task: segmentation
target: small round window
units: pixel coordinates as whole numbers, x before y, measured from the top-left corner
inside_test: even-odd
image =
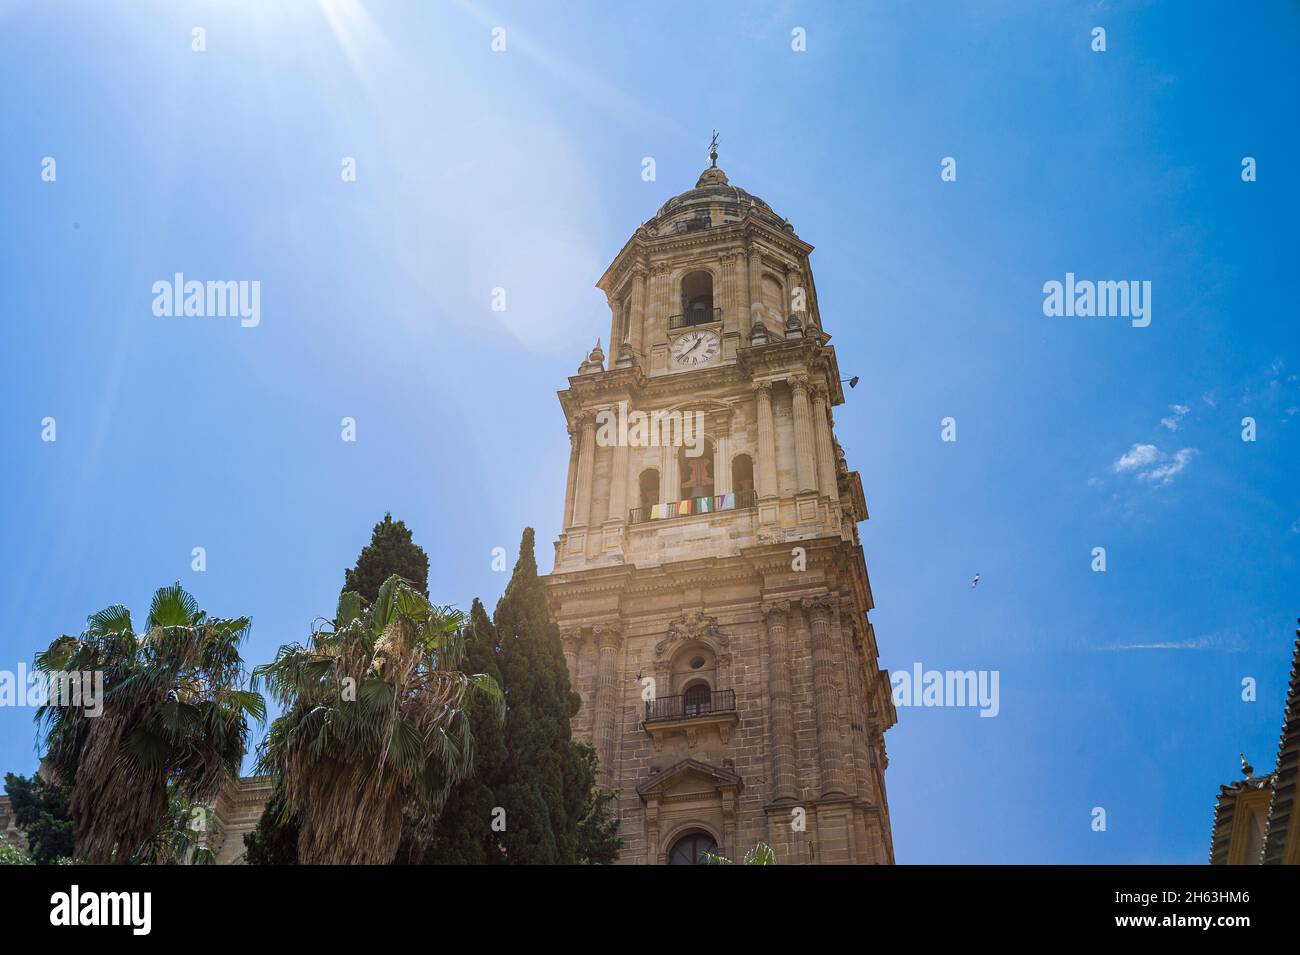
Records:
[[[697,670],[701,668],[705,665],[705,657],[697,655],[690,660],[689,665],[692,668]]]

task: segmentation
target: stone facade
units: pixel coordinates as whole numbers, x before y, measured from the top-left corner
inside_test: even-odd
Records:
[[[600,758],[601,784],[617,790],[624,863],[686,862],[700,841],[735,859],[761,841],[772,845],[781,864],[894,862],[884,775],[887,762],[883,734],[897,719],[867,613],[874,605],[856,523],[868,517],[860,481],[835,440],[831,409],[844,401],[835,352],[822,325],[809,263],[810,247],[761,200],[731,185],[714,159],[693,190],[672,199],[627,242],[599,282],[612,311],[610,368],[598,343],[560,395],[571,441],[564,518],[548,588],[572,680],[583,704],[573,723],[575,737],[592,741]],[[704,425],[689,454],[667,433],[610,427],[631,412],[681,414]]]
[[[215,853],[217,864],[243,864],[245,850],[243,836],[255,828],[274,789],[275,776],[249,776],[229,780],[211,807],[209,842]]]

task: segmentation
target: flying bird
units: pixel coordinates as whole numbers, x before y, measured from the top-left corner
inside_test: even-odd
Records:
[[[971,583],[971,587],[974,588],[978,583],[980,579],[980,575],[978,572],[974,577]]]

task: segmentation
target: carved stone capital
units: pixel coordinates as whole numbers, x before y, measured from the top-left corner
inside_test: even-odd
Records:
[[[808,613],[813,621],[828,621],[835,609],[835,598],[828,594],[824,594],[816,597],[806,598],[801,601],[801,605],[804,611]]]
[[[779,617],[779,622],[786,624],[790,607],[790,601],[786,600],[765,601],[760,608],[766,623],[773,616]]]
[[[620,621],[613,621],[599,624],[592,627],[592,635],[597,646],[600,650],[611,649],[616,650],[621,647],[624,639],[623,626]]]
[[[752,383],[752,388],[756,396],[761,396],[765,395],[770,398],[772,390],[772,383],[769,379],[762,381],[756,381]]]

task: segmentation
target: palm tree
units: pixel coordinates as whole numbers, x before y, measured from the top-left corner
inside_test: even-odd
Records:
[[[285,707],[284,715],[275,720],[260,750],[258,772],[281,774],[287,814],[300,813],[299,861],[304,864],[388,864],[395,858],[405,822],[426,825],[440,810],[452,786],[471,772],[474,742],[466,709],[468,694],[478,692],[496,703],[495,718],[504,719],[504,700],[499,686],[486,674],[466,675],[457,669],[463,660],[465,616],[451,607],[435,605],[395,574],[382,583],[375,602],[363,611],[358,593],[342,594],[335,621],[314,625],[309,643],[281,646],[274,662],[254,670],[254,680],[265,679],[271,695]]]
[[[266,707],[260,694],[244,688],[247,675],[238,649],[251,627],[249,618],[209,618],[178,582],[155,592],[143,634],[135,634],[129,610],[117,604],[92,615],[81,637],[60,636],[36,660],[37,669],[47,674],[103,674],[103,711],[97,717],[65,700],[52,700],[38,710],[36,719],[44,728],[45,755],[60,778],[73,784],[69,809],[75,823],[75,858],[92,864],[123,863],[138,858],[168,824],[169,789],[176,797],[201,803],[213,799],[228,778],[237,775],[247,746],[249,716],[263,721]]]
[[[759,843],[747,853],[740,864],[747,865],[777,865],[775,854],[771,847],[765,843]],[[706,864],[713,865],[731,865],[736,864],[730,859],[712,852],[706,852]]]

